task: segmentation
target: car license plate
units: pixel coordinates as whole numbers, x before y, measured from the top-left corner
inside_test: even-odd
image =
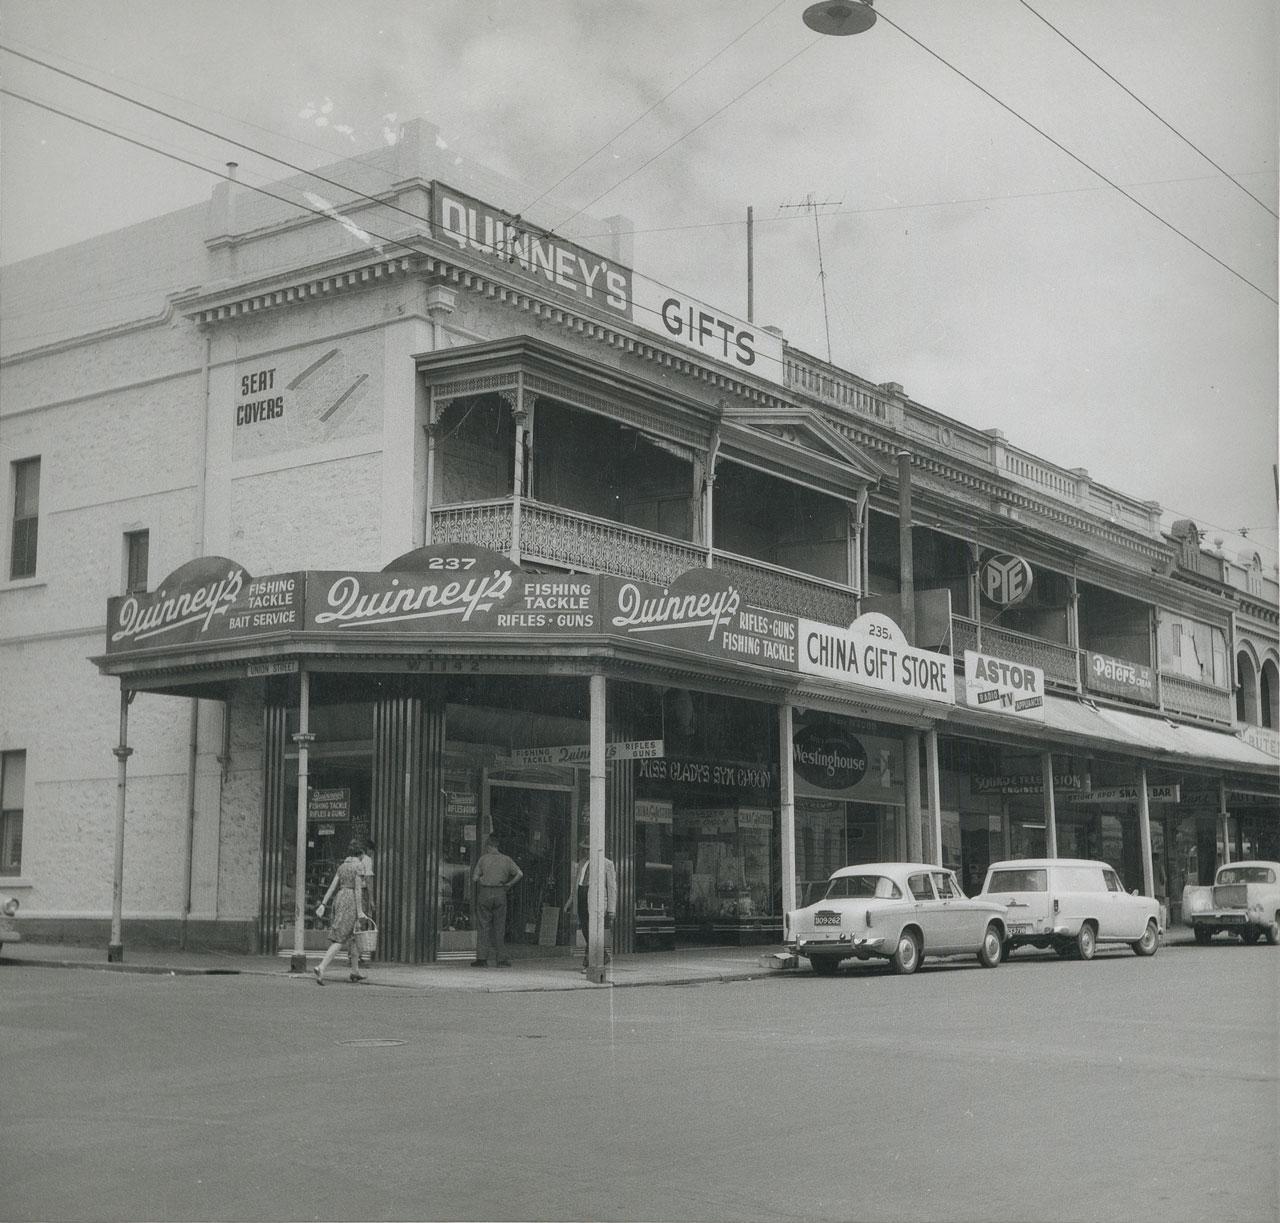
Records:
[[[1011,934],[1019,934],[1028,933],[1031,928],[1029,923],[1012,923],[1008,925],[1008,932]]]
[[[837,912],[817,912],[814,917],[814,926],[837,927],[841,926],[841,914]]]

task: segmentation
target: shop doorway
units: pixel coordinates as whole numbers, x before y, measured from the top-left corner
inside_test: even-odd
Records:
[[[576,796],[570,786],[488,780],[486,784],[486,828],[496,835],[503,852],[516,861],[524,876],[508,895],[507,943],[523,955],[556,954],[555,948],[571,948],[574,938],[573,913],[563,908],[571,893],[575,850]]]

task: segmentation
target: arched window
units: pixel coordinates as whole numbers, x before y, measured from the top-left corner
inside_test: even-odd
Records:
[[[1240,722],[1250,724],[1258,724],[1259,715],[1258,694],[1258,678],[1252,658],[1247,652],[1242,650],[1237,654],[1237,665],[1238,685],[1236,689],[1236,719]]]
[[[1274,660],[1268,660],[1263,664],[1260,679],[1261,726],[1273,730],[1280,727],[1280,670]]]

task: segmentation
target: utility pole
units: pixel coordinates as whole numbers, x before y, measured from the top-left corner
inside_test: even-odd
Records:
[[[828,307],[825,283],[825,271],[823,263],[818,209],[825,207],[837,207],[843,204],[843,200],[817,202],[810,191],[800,203],[779,205],[780,210],[801,209],[811,211],[814,219],[819,268],[819,274],[822,297],[828,363],[832,363]]]

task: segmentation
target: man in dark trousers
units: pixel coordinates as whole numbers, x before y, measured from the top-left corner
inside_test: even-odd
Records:
[[[589,944],[589,852],[590,846],[589,839],[585,837],[580,841],[578,862],[575,871],[575,885],[564,907],[567,912],[576,901],[578,922],[585,944]],[[611,930],[617,909],[618,884],[615,864],[608,858],[602,856],[604,913],[604,928],[606,932]],[[589,950],[584,950],[583,969],[588,967]],[[605,964],[612,960],[607,946],[605,952]]]
[[[501,852],[497,837],[491,834],[486,840],[484,851],[476,863],[472,873],[476,894],[477,958],[471,962],[473,967],[486,967],[491,953],[498,967],[509,967],[511,962],[506,956],[505,941],[507,893],[524,875],[513,859]]]

